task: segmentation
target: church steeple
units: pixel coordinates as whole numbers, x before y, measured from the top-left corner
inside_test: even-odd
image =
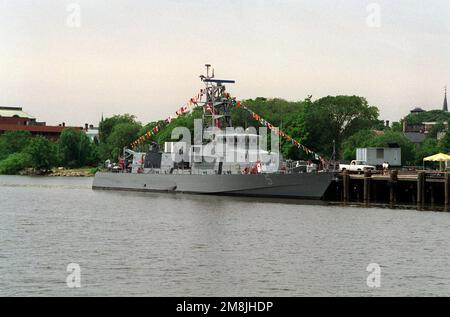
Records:
[[[444,102],[444,106],[442,110],[446,111],[447,112],[448,112],[447,97],[447,86],[444,87],[445,93]]]
[[[445,88],[445,95],[443,107],[443,111],[449,112],[448,111],[447,96],[447,85]]]

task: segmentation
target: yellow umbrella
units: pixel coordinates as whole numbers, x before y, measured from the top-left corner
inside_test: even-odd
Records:
[[[423,159],[424,163],[426,161],[440,162],[440,170],[442,170],[442,168],[441,163],[444,162],[450,161],[450,156],[442,153],[439,153],[432,156],[427,157]]]
[[[427,157],[422,160],[426,161],[443,162],[450,161],[450,156],[442,153],[439,153],[432,156]]]

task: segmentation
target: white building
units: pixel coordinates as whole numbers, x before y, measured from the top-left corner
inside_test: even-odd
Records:
[[[356,161],[363,161],[367,163],[365,164],[376,166],[381,166],[384,162],[388,162],[390,166],[402,166],[401,153],[401,148],[397,147],[391,147],[393,148],[387,147],[389,148],[358,148],[356,152]]]

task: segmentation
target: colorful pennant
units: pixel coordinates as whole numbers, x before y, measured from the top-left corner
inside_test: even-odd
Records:
[[[257,121],[262,125],[266,127],[270,130],[292,143],[293,145],[307,153],[307,154],[314,155],[320,160],[324,162],[326,161],[319,155],[305,146],[303,145],[298,141],[294,139],[278,128],[274,126],[269,122],[261,117],[261,116],[245,106],[240,102],[237,102],[236,105],[238,107],[244,109],[250,113],[252,118],[256,121]]]
[[[319,155],[288,135],[283,131],[273,125],[258,114],[254,112],[250,109],[243,105],[241,101],[237,101],[236,104],[237,107],[244,109],[250,113],[253,119],[285,139],[293,144],[293,145],[307,153],[307,154],[314,155],[319,159],[324,162],[326,161]],[[170,116],[164,120],[160,121],[152,130],[148,131],[142,136],[136,140],[132,142],[131,147],[134,148],[139,145],[145,143],[146,140],[154,136],[166,126],[171,123],[175,119],[171,116]],[[175,113],[177,117],[190,112],[189,106],[194,108],[199,106],[198,103],[204,95],[205,90],[201,89],[199,93],[188,101],[189,102],[178,109]],[[212,113],[213,109],[212,104],[207,104],[205,107],[205,111],[208,111]],[[237,98],[233,98],[234,100]]]
[[[131,148],[135,149],[134,148],[139,145],[145,143],[146,140],[154,136],[166,126],[171,123],[174,119],[171,115],[165,119],[159,122],[153,129],[148,131],[130,144]],[[193,97],[184,105],[179,108],[176,112],[176,118],[186,113],[190,113],[190,107],[197,107],[199,102],[204,94],[205,90],[202,89],[197,95]]]

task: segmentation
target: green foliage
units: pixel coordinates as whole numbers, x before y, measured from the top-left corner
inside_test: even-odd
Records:
[[[97,167],[94,168],[92,168],[89,170],[89,174],[94,175],[101,170]]]
[[[4,159],[10,155],[14,153],[21,152],[28,144],[33,135],[27,131],[7,131],[2,135],[0,137],[0,160]]]
[[[397,132],[402,132],[403,130],[403,120],[399,122],[393,122],[391,128],[392,131]]]
[[[444,137],[440,140],[438,144],[439,148],[439,151],[442,152],[446,153],[450,153],[450,132],[447,132]],[[437,153],[432,153],[434,154],[438,153],[436,152]]]
[[[95,162],[104,161],[108,159],[116,160],[122,153],[123,147],[128,146],[140,135],[139,133],[142,128],[141,124],[135,120],[135,116],[127,114],[122,115],[116,115],[110,118],[107,118],[101,121],[99,125],[99,138],[98,143],[94,143],[92,149],[91,162]]]
[[[135,116],[129,114],[125,114],[123,115],[116,115],[110,118],[107,118],[100,122],[99,127],[99,141],[105,143],[106,143],[109,137],[113,131],[114,127],[118,125],[118,124],[125,123],[134,124],[136,123]]]
[[[251,99],[243,101],[243,105],[247,107],[269,121],[274,125],[282,128],[287,126],[290,120],[303,112],[305,103],[303,101],[297,102],[290,102],[280,98],[268,99],[259,97],[253,100]],[[246,128],[250,126],[259,127],[260,125],[256,121],[252,119],[250,114],[246,110],[236,107],[231,110],[231,116],[234,127],[241,127]]]
[[[444,131],[446,127],[445,126],[442,122],[438,122],[437,124],[433,126],[429,132],[427,137],[433,138],[436,139],[439,132]]]
[[[58,152],[60,165],[72,168],[76,167],[80,167],[96,163],[95,155],[94,150],[94,146],[91,142],[89,138],[84,131],[78,131],[70,128],[63,131],[58,142]]]
[[[419,124],[425,122],[448,122],[450,119],[450,113],[440,110],[432,110],[424,112],[420,113],[414,114],[410,114],[404,118],[408,124]]]
[[[378,136],[374,138],[370,145],[372,147],[387,147],[391,144],[397,144],[401,147],[402,151],[402,165],[415,165],[415,149],[414,144],[405,137],[402,133],[390,131],[386,131],[383,135]]]
[[[268,99],[259,97],[253,100],[251,99],[243,101],[243,105],[255,112],[275,126],[280,128],[292,137],[302,142],[306,137],[303,133],[304,119],[304,109],[309,100],[293,102],[278,98]],[[231,110],[232,123],[236,127],[241,127],[245,128],[250,127],[261,127],[260,123],[254,120],[249,112],[241,108],[236,107]],[[292,159],[303,159],[307,157],[304,152],[292,145],[292,143],[283,139],[280,139],[281,152],[284,157]],[[270,145],[270,131],[268,131],[268,142]]]
[[[376,127],[384,128],[383,123],[378,120],[378,108],[369,106],[364,98],[353,96],[338,96],[336,97],[328,97],[312,102],[310,97],[303,101],[291,102],[277,98],[273,99],[259,98],[242,101],[244,105],[287,133],[287,134],[315,150],[327,156],[331,155],[333,146],[332,139],[336,140],[337,152],[341,142],[361,129]],[[193,114],[186,114],[177,118],[168,126],[159,132],[153,140],[162,145],[166,141],[171,140],[171,132],[176,127],[187,127],[193,132],[193,119],[202,117],[202,109],[195,109]],[[231,109],[231,116],[234,127],[260,127],[260,123],[254,120],[249,112],[241,108],[236,107]],[[304,159],[308,156],[288,141],[281,139],[281,150],[284,157],[292,159]],[[140,131],[140,135],[153,128],[158,122],[151,122]]]
[[[31,165],[31,159],[29,155],[25,153],[14,153],[9,155],[6,159],[0,161],[0,174],[12,175],[17,174],[22,170],[27,167]]]
[[[43,171],[47,171],[54,167],[57,162],[57,158],[56,145],[50,141],[46,138],[41,136],[33,137],[28,145],[24,150],[24,153],[29,155],[30,159],[31,167],[37,170]]]
[[[191,136],[191,142],[193,142],[194,134],[194,119],[202,119],[202,111],[199,107],[190,114],[186,114],[179,117],[173,120],[167,127],[162,130],[156,135],[156,139],[155,141],[161,145],[165,142],[172,140],[172,132],[174,128],[181,127],[185,127],[189,129]]]
[[[120,123],[114,126],[110,135],[107,140],[106,145],[106,149],[108,152],[110,158],[116,159],[122,154],[123,148],[128,146],[139,136],[139,132],[141,129],[141,125],[135,122],[131,123]]]
[[[306,145],[324,155],[329,157],[333,150],[333,140],[335,140],[337,151],[337,157],[339,157],[341,145],[344,140],[361,130],[374,127],[378,122],[379,110],[375,107],[369,106],[365,98],[356,96],[328,96],[313,102],[306,103],[303,135],[306,135]]]
[[[391,130],[387,130],[378,135],[373,130],[367,130],[362,130],[349,137],[343,144],[343,157],[347,160],[352,160],[356,158],[356,148],[375,147],[388,147],[393,144],[396,144],[400,146],[402,150],[402,164],[411,165],[415,165],[416,159],[416,150],[414,144],[407,139],[401,132],[396,132]]]
[[[423,143],[420,144],[416,146],[415,153],[415,157],[416,165],[422,165],[423,158],[436,154],[440,152],[441,152],[441,148],[436,139],[434,138],[426,138]]]
[[[356,158],[356,148],[362,148],[369,147],[374,141],[376,137],[375,131],[366,129],[358,132],[348,138],[343,142],[342,147],[342,152],[344,160],[352,160]]]

